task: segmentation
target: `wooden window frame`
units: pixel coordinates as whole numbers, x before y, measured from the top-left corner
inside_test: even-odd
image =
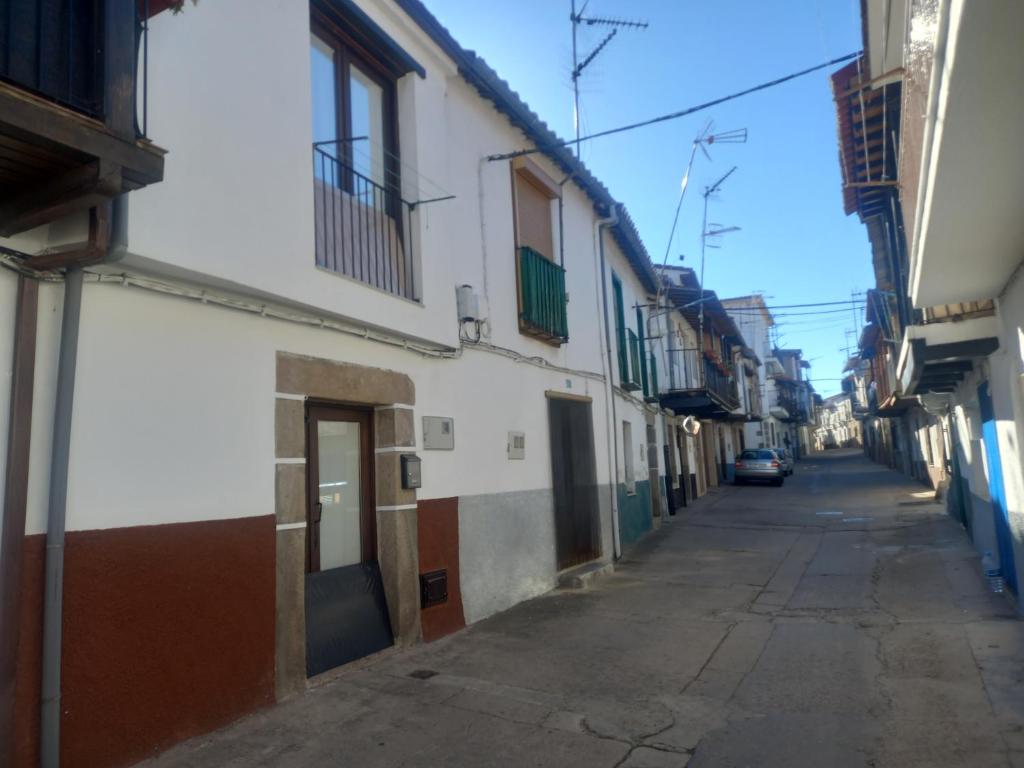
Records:
[[[402,218],[399,212],[401,188],[397,91],[397,79],[377,57],[363,47],[345,31],[340,21],[314,5],[311,9],[310,32],[332,47],[335,52],[335,101],[336,117],[335,138],[340,140],[338,158],[349,168],[354,168],[353,141],[344,141],[351,118],[350,68],[354,65],[383,89],[383,121],[384,179],[382,185],[388,193],[387,209],[401,232]],[[351,173],[343,174],[345,191],[352,194],[354,186]]]
[[[350,405],[319,402],[309,402],[306,409],[307,493],[306,518],[307,529],[306,542],[306,572],[320,572],[319,516],[315,512],[319,504],[319,459],[317,425],[320,421],[341,421],[354,422],[360,424],[360,526],[361,562],[377,561],[375,486],[374,410]]]

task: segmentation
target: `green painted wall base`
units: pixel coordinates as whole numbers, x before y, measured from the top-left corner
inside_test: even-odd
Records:
[[[635,482],[635,493],[631,494],[627,493],[625,484],[617,484],[617,498],[619,509],[619,517],[620,539],[622,545],[627,545],[635,542],[652,529],[651,498],[651,492],[649,480]]]

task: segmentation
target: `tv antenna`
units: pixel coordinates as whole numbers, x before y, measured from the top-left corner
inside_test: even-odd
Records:
[[[606,17],[584,16],[589,0],[585,0],[578,13],[576,9],[576,0],[571,0],[570,20],[572,24],[572,45],[573,67],[571,75],[573,85],[575,145],[577,160],[580,154],[579,78],[583,71],[601,52],[611,41],[620,29],[646,29],[649,24],[645,21],[640,21]],[[588,53],[580,61],[577,47],[578,27],[582,25],[607,27],[612,30]]]
[[[710,225],[713,229],[709,229],[708,214],[708,202],[710,197],[718,191],[726,180],[738,169],[734,166],[711,185],[705,188],[703,195],[704,200],[701,239],[701,262],[699,283],[702,297],[704,290],[704,277],[707,242],[708,237],[717,237],[728,232],[740,231],[740,227],[725,227],[715,224]],[[704,350],[704,327],[705,305],[702,301],[700,308],[699,329],[700,349]],[[709,247],[720,247],[715,244]],[[745,128],[743,132],[745,141]]]
[[[666,268],[683,201],[687,190],[690,176],[698,148],[710,162],[711,157],[706,148],[712,144],[735,143],[747,143],[747,128],[731,130],[718,133],[712,133],[713,121],[709,121],[693,141],[691,152],[680,186],[680,193],[677,204],[661,270],[663,274]]]

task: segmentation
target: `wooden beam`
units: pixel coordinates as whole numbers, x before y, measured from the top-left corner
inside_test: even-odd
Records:
[[[9,765],[13,763],[15,682],[19,637],[21,629],[20,614],[21,582],[28,492],[38,309],[38,282],[19,274],[13,328],[14,340],[7,447],[0,542],[0,764]]]
[[[851,96],[859,91],[871,88],[877,83],[884,79],[898,76],[901,81],[905,72],[904,67],[898,67],[873,78],[863,82],[858,85],[838,94],[835,99],[838,99]]]
[[[0,207],[0,234],[7,236],[30,229],[104,202],[121,192],[121,168],[106,160],[99,160],[72,169],[63,175],[28,190],[18,198]]]
[[[984,357],[997,350],[999,345],[998,337],[987,337],[972,340],[935,345],[928,345],[924,352],[924,360],[944,362]]]
[[[883,187],[894,187],[899,185],[899,180],[878,180],[876,181],[863,181],[849,182],[844,184],[844,187],[849,188],[860,188]]]
[[[25,263],[29,268],[40,271],[47,271],[74,266],[87,266],[101,261],[106,255],[109,246],[111,230],[111,216],[112,202],[105,200],[90,210],[89,237],[87,242],[67,245],[49,249],[29,259]]]
[[[63,153],[73,151],[89,157],[106,159],[124,167],[154,183],[163,179],[164,151],[147,142],[126,140],[115,135],[98,121],[26,92],[8,83],[0,82],[0,132],[31,143],[43,142],[44,147]]]

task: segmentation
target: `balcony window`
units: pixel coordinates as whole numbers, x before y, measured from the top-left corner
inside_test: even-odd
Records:
[[[512,164],[512,186],[516,248],[519,325],[521,332],[556,345],[568,340],[565,270],[555,259],[553,216],[553,206],[560,193],[558,186],[534,163],[525,158],[520,158]]]
[[[343,26],[314,11],[310,45],[311,69],[316,265],[413,301],[419,299],[412,252],[412,206],[402,199],[396,123],[396,78],[386,63],[372,59],[346,35]]]

